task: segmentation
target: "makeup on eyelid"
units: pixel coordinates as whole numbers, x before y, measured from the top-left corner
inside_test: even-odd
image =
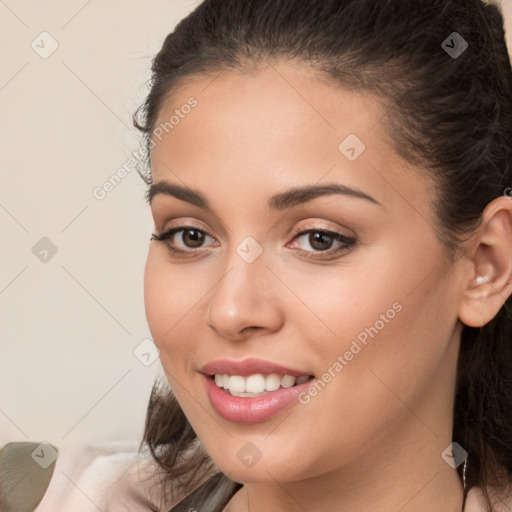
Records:
[[[347,252],[357,245],[357,239],[324,228],[314,227],[309,228],[305,226],[300,230],[293,230],[292,241],[307,235],[310,237],[308,240],[311,246],[311,234],[319,234],[323,237],[326,237],[341,244],[341,245],[334,249],[330,247],[326,250],[308,251],[301,249],[297,250],[300,254],[313,253],[312,259],[316,259],[328,257]],[[153,233],[151,239],[157,241],[165,243],[171,254],[181,257],[186,257],[185,253],[196,253],[195,248],[189,248],[188,250],[178,249],[173,245],[170,244],[169,240],[173,239],[175,234],[182,232],[182,242],[183,240],[183,234],[187,232],[198,232],[203,234],[203,240],[205,236],[212,237],[203,230],[192,226],[177,226],[158,233]]]
[[[346,252],[358,243],[359,237],[355,231],[364,233],[370,223],[366,208],[363,216],[355,209],[343,208],[343,200],[339,207],[337,204],[335,212],[332,205],[318,204],[304,204],[298,205],[284,217],[279,213],[283,220],[286,218],[292,227],[286,231],[285,236],[293,239],[308,232],[322,233],[326,234],[345,246]],[[183,209],[181,204],[178,210],[173,204],[172,208],[166,207],[164,201],[159,204],[155,200],[152,204],[153,215],[155,220],[156,232],[152,233],[152,240],[165,242],[171,238],[178,232],[184,230],[194,230],[205,234],[210,238],[215,239],[203,225],[196,225],[198,219],[186,215],[191,210]],[[184,217],[180,224],[174,227],[170,221],[171,213],[174,218]],[[226,230],[221,224],[221,228],[215,226],[215,230],[226,236]],[[188,252],[206,248],[202,247],[190,248]],[[274,230],[276,226],[275,221],[267,232]],[[371,217],[373,226],[376,221],[375,217]],[[214,218],[214,224],[219,224]],[[187,217],[192,219],[189,223]],[[163,228],[166,224],[171,226]],[[304,221],[304,217],[310,218]],[[318,253],[328,251],[316,251]],[[298,229],[295,225],[299,225]]]

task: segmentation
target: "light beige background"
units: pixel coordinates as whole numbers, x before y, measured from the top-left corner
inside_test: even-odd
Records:
[[[0,0],[0,98],[2,155],[0,197],[1,262],[0,279],[0,445],[10,441],[48,441],[60,447],[85,441],[139,439],[142,434],[146,407],[153,378],[162,373],[158,358],[149,366],[145,355],[138,359],[134,353],[148,353],[146,346],[136,349],[150,335],[145,318],[143,298],[143,270],[152,224],[150,212],[144,201],[145,185],[134,169],[101,201],[92,193],[121,168],[139,147],[139,136],[131,124],[131,114],[144,99],[151,58],[160,47],[166,34],[199,2],[191,0],[160,0],[123,2],[119,0],[56,0],[39,3],[27,0]],[[43,262],[33,253],[33,247],[45,236],[57,247],[57,254]],[[512,49],[512,0],[503,0],[510,45]],[[31,47],[32,43],[41,52],[51,49],[49,36],[39,35],[45,30],[59,44],[56,52],[44,59]]]

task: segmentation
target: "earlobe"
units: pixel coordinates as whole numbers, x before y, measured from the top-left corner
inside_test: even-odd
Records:
[[[482,221],[474,236],[470,272],[466,274],[466,284],[462,299],[459,305],[459,318],[462,323],[471,327],[481,327],[492,320],[512,293],[512,200],[505,196],[501,196],[487,205],[482,215]]]

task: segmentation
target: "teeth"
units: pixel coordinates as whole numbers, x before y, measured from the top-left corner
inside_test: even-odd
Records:
[[[265,387],[267,391],[274,391],[280,388],[281,384],[281,378],[282,377],[277,374],[271,374],[266,377],[265,382]]]
[[[309,379],[309,376],[302,376],[297,378],[296,383],[297,385],[301,384],[305,382]]]
[[[274,391],[280,388],[290,388],[297,384],[301,384],[307,381],[311,377],[307,376],[296,377],[288,375],[283,376],[274,373],[269,375],[258,374],[254,374],[246,377],[237,375],[215,374],[215,382],[218,387],[228,390],[230,394],[235,396],[250,397],[259,396],[265,392]]]
[[[231,392],[242,393],[240,392],[251,391],[245,389],[245,379],[244,377],[235,375],[236,376],[230,376],[229,379],[228,387]]]
[[[284,388],[289,388],[295,385],[296,381],[296,379],[295,377],[286,375],[281,380],[281,386]]]
[[[260,393],[266,391],[266,381],[265,377],[261,374],[256,374],[250,376],[245,379],[245,391],[252,393]]]

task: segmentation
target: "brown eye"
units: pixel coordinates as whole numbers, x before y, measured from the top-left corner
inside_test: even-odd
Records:
[[[202,243],[205,238],[205,233],[197,229],[184,229],[181,238],[182,242],[188,247],[192,248],[196,248],[201,247]]]
[[[312,248],[321,251],[330,249],[334,240],[333,237],[324,232],[310,232],[309,235],[308,241]]]
[[[304,249],[299,246],[298,250],[300,254],[315,259],[337,255],[347,252],[355,247],[357,243],[356,239],[349,237],[333,231],[318,229],[308,229],[310,230],[300,232],[295,235],[294,240],[300,241],[303,238],[302,245],[305,240],[311,249]],[[337,246],[333,247],[334,242],[337,242]]]
[[[203,243],[207,237],[214,241],[216,241],[204,231],[192,226],[180,226],[178,227],[172,228],[162,233],[153,233],[151,239],[154,240],[165,243],[170,252],[174,255],[180,257],[191,256],[201,252],[193,249],[201,249],[204,245]],[[181,236],[177,236],[180,232]]]

